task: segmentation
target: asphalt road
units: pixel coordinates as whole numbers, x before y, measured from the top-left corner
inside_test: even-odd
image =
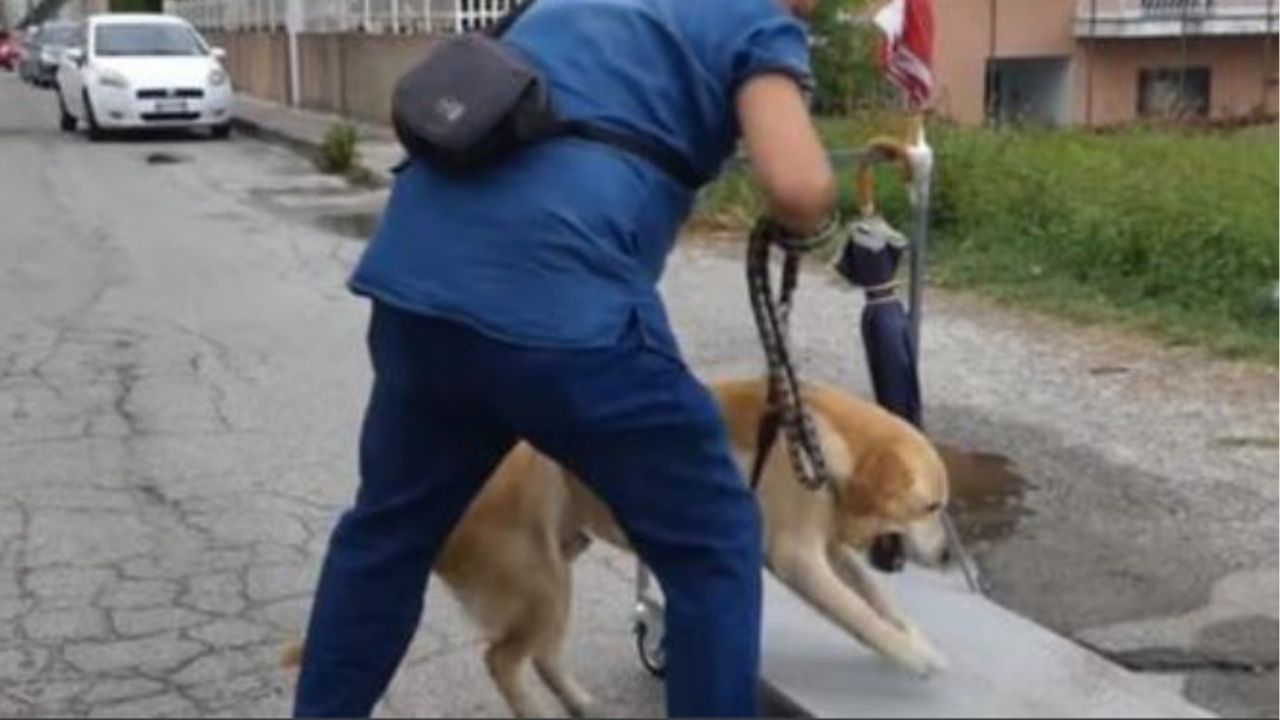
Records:
[[[262,198],[325,195],[336,187],[289,152],[252,141],[223,143],[182,137],[134,139],[97,144],[57,133],[51,96],[0,76],[0,646],[0,715],[284,715],[293,678],[277,668],[282,647],[304,626],[319,558],[333,520],[354,489],[357,427],[370,377],[363,346],[367,306],[344,292],[343,279],[362,244],[269,211]],[[645,675],[630,649],[630,577],[622,561],[599,555],[582,566],[572,664],[618,715],[655,714],[660,708],[660,687]],[[485,677],[475,635],[444,593],[433,593],[428,620],[383,713],[388,715],[493,716],[505,711]]]
[[[57,132],[52,98],[0,75],[0,715],[279,715],[287,712],[291,677],[276,666],[280,648],[302,628],[326,532],[353,490],[356,429],[369,378],[362,342],[367,307],[342,288],[382,195],[318,175],[289,151],[244,138],[224,143],[179,136],[94,143]],[[954,451],[963,521],[996,599],[1223,713],[1275,716],[1277,623],[1277,401],[1275,371],[1203,358],[1199,353],[994,308],[970,297],[934,294],[926,321],[924,368],[930,430]],[[690,361],[706,375],[756,371],[760,365],[735,246],[695,241],[673,258],[665,288]],[[629,632],[631,565],[621,557],[594,551],[580,564],[570,663],[617,716],[660,711],[660,688],[636,665]],[[484,678],[476,636],[446,595],[432,591],[426,621],[383,715],[500,715],[504,709]],[[856,336],[857,298],[817,270],[804,282],[795,326],[806,372],[856,388],[867,387]]]

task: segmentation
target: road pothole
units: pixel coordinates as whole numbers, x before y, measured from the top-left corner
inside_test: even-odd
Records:
[[[165,152],[153,152],[146,155],[145,162],[149,165],[169,165],[180,164],[190,162],[191,157]]]
[[[1213,446],[1224,449],[1274,449],[1280,446],[1280,439],[1275,436],[1258,435],[1254,436],[1227,436],[1214,438],[1211,442]]]
[[[317,216],[314,221],[317,225],[323,229],[346,237],[363,240],[370,240],[380,221],[380,214],[373,212],[350,213],[325,215]]]

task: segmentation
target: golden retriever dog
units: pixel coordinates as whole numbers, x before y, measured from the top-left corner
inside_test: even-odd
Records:
[[[879,570],[896,571],[908,559],[933,568],[948,562],[948,545],[941,517],[949,500],[948,474],[937,451],[917,429],[877,406],[830,387],[809,385],[804,392],[839,492],[806,490],[794,477],[781,438],[769,454],[757,493],[763,511],[767,567],[778,579],[855,638],[912,673],[926,676],[946,668],[946,660],[894,605],[863,566],[860,554]],[[593,697],[565,670],[561,657],[572,597],[571,565],[594,538],[627,549],[627,540],[608,509],[585,486],[531,446],[522,443],[508,454],[449,539],[434,569],[480,626],[489,641],[485,661],[497,687],[516,717],[546,717],[525,683],[524,669],[530,661],[542,681],[574,716],[595,716]],[[765,384],[758,380],[718,382],[712,385],[744,475],[749,473],[756,449],[758,424],[766,406]]]

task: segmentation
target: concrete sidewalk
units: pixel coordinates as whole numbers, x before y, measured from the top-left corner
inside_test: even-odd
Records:
[[[969,591],[960,578],[913,571],[887,581],[908,612],[952,663],[947,671],[923,682],[888,664],[817,615],[794,594],[771,580],[767,591],[764,630],[764,679],[776,697],[810,717],[876,718],[1198,718],[1215,716],[1183,699],[1169,689],[1126,670],[1039,625]]]

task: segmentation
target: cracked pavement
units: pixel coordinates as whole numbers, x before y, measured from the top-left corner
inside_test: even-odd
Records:
[[[304,628],[320,556],[331,525],[355,488],[356,433],[369,378],[363,347],[366,307],[343,289],[347,269],[362,245],[271,211],[260,199],[282,192],[295,198],[333,183],[288,151],[253,141],[221,143],[181,138],[142,138],[95,144],[56,132],[53,98],[0,75],[0,716],[284,716],[289,709],[293,675],[279,668],[282,651]],[[447,595],[433,590],[429,617],[380,715],[501,715],[505,709],[485,677],[477,636]],[[579,601],[574,655],[582,675],[620,715],[652,715],[660,709],[660,687],[643,673],[630,650],[630,575],[626,562],[603,555],[584,566],[579,574],[591,588]],[[611,645],[613,661],[585,661]],[[148,164],[154,152],[164,152],[177,162]]]
[[[288,713],[292,676],[278,668],[281,651],[302,629],[327,532],[354,489],[356,432],[370,376],[362,347],[367,308],[342,288],[362,232],[383,196],[313,172],[303,159],[263,142],[155,138],[95,144],[57,133],[54,99],[0,74],[0,716],[280,716]],[[1277,403],[1275,370],[1207,359],[1194,352],[1001,310],[969,297],[935,293],[930,301],[923,352],[928,420],[936,438],[960,454],[1001,461],[1022,483],[986,498],[979,491],[961,520],[980,523],[975,550],[994,599],[1066,635],[1217,712],[1275,717],[1277,621]],[[595,549],[579,563],[568,662],[614,716],[651,716],[661,711],[661,688],[638,667],[630,638],[631,561]],[[674,257],[664,288],[690,362],[706,375],[757,372],[760,365],[736,246],[692,243]],[[494,716],[506,713],[484,672],[477,636],[454,602],[435,586],[421,630],[380,716]],[[805,372],[865,390],[855,296],[814,274],[802,286],[794,329]],[[148,165],[153,152],[169,153],[176,163]]]

